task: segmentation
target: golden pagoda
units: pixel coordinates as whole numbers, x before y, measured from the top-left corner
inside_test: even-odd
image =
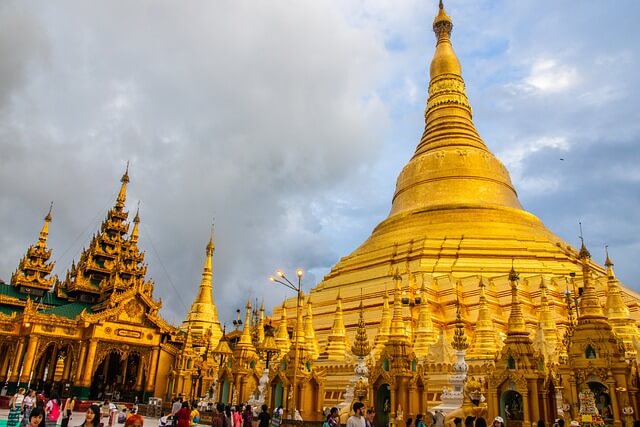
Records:
[[[560,345],[558,337],[571,332],[571,309],[566,303],[567,282],[584,289],[587,280],[607,281],[607,270],[590,259],[585,261],[593,278],[585,278],[579,251],[548,230],[538,217],[523,208],[505,166],[495,157],[476,130],[459,60],[454,51],[451,37],[454,24],[441,3],[433,23],[436,45],[431,63],[424,131],[412,156],[399,174],[388,216],[374,228],[369,238],[350,254],[343,257],[311,291],[315,335],[323,351],[315,366],[327,370],[325,405],[339,404],[347,382],[346,372],[352,371],[354,362],[345,343],[357,334],[360,290],[367,305],[367,332],[375,336],[371,363],[380,377],[370,379],[370,395],[380,397],[385,388],[401,391],[382,367],[386,363],[405,365],[389,354],[420,355],[416,368],[431,372],[429,401],[439,403],[439,390],[446,386],[452,351],[448,344],[454,335],[456,304],[458,299],[463,311],[465,335],[472,337],[468,354],[469,372],[483,388],[496,362],[509,331],[508,313],[512,310],[512,265],[517,264],[520,276],[518,297],[521,313],[518,327],[530,334],[540,330],[532,351],[539,355],[541,345],[547,354],[542,363],[556,364],[566,347]],[[630,338],[640,316],[640,295],[618,283],[612,284],[612,292],[619,288],[620,298],[613,296],[611,314],[618,324],[618,331],[626,342],[640,344],[640,340]],[[403,292],[414,292],[415,276],[428,277],[421,292],[427,307],[394,301],[398,282],[407,284]],[[289,325],[296,320],[290,316],[297,300],[289,299],[274,311],[274,318],[286,318]],[[393,316],[389,309],[386,293],[387,286],[394,286]],[[627,325],[621,327],[625,304],[632,304]],[[434,331],[441,331],[438,338],[429,332],[429,322],[423,317],[427,308]],[[604,302],[607,287],[601,287],[595,298]],[[404,416],[415,416],[416,412],[403,407]],[[383,411],[383,402],[375,401],[377,412]],[[397,407],[387,408],[387,415],[397,413]],[[434,340],[425,356],[426,340]],[[406,348],[400,345],[401,337],[407,337]]]
[[[212,279],[213,273],[213,257],[215,249],[213,231],[206,248],[206,255],[199,290],[182,325],[182,330],[191,329],[193,335],[197,337],[202,337],[207,334],[211,344],[211,348],[214,348],[222,336],[222,329],[218,318],[217,309],[214,303]]]

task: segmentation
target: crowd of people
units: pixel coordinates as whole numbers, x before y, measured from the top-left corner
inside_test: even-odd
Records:
[[[68,427],[76,404],[76,398],[72,396],[62,401],[55,392],[48,399],[43,391],[37,392],[31,389],[19,388],[9,401],[9,412],[7,420],[7,427]],[[117,423],[124,424],[124,427],[143,427],[144,418],[136,413],[137,404],[131,412],[124,408],[119,414],[116,404],[106,400],[102,405],[92,404],[86,411],[84,421],[77,427],[113,427]],[[106,409],[106,414],[103,415],[102,407]],[[103,417],[107,417],[107,423],[103,422]]]
[[[267,405],[262,405],[259,413],[254,413],[252,406],[243,404],[235,405],[226,405],[221,402],[211,406],[206,406],[207,411],[212,413],[212,419],[211,423],[213,427],[279,427],[283,412],[282,407],[278,407],[272,414],[269,413]],[[198,408],[203,407],[195,402],[190,403],[179,397],[173,399],[171,413],[163,416],[160,419],[159,427],[163,427],[171,425],[171,427],[193,427],[200,423],[200,412]]]

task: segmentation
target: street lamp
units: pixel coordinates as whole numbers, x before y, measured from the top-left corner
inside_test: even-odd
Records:
[[[287,404],[287,411],[289,418],[293,419],[295,414],[297,393],[297,376],[299,360],[299,343],[302,321],[301,317],[302,311],[302,292],[301,283],[304,272],[302,269],[298,269],[296,273],[298,280],[296,285],[288,279],[282,270],[276,271],[277,277],[271,276],[269,279],[273,282],[280,284],[296,292],[297,294],[296,319],[296,325],[294,342],[293,346],[294,350],[294,365],[291,400],[293,404],[293,412]]]

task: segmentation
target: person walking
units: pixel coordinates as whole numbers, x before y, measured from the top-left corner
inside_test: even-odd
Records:
[[[337,407],[332,407],[329,412],[325,421],[323,424],[323,427],[338,427],[339,423],[339,411]]]
[[[22,425],[26,427],[26,426],[30,424],[30,415],[31,411],[36,404],[35,391],[33,390],[27,390],[24,397],[22,411],[24,415],[22,422]]]
[[[56,427],[58,420],[60,416],[60,402],[58,398],[57,394],[54,393],[45,406],[46,420],[45,422],[47,427]]]
[[[259,415],[258,416],[258,427],[269,427],[270,423],[269,423],[271,418],[268,412],[268,406],[264,403],[261,407],[261,411]]]
[[[176,413],[174,417],[177,418],[177,427],[190,427],[190,416],[191,412],[189,407],[189,403],[187,401],[183,401],[180,410]]]
[[[247,404],[245,407],[243,414],[243,422],[242,427],[253,427],[253,414],[252,410],[251,405]]]
[[[366,427],[366,424],[364,416],[365,406],[362,402],[355,402],[353,405],[353,409],[354,415],[350,416],[347,421],[347,427]]]
[[[7,423],[7,427],[17,427],[20,422],[22,407],[24,400],[25,389],[20,387],[16,394],[10,399],[9,404],[9,411]]]

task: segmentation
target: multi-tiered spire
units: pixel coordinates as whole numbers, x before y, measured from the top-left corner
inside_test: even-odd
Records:
[[[355,336],[353,345],[351,347],[351,352],[356,356],[360,358],[366,357],[371,352],[371,347],[368,340],[365,321],[364,318],[364,311],[363,302],[361,296],[360,307],[358,325]]]
[[[234,360],[238,362],[236,367],[234,364],[234,368],[245,369],[249,367],[251,362],[257,358],[256,348],[254,346],[251,334],[251,304],[248,300],[246,307],[245,320],[242,332],[234,350]]]
[[[606,310],[606,314],[609,321],[615,334],[623,341],[625,349],[625,357],[632,360],[636,358],[637,352],[634,344],[640,340],[640,333],[636,322],[630,316],[630,311],[624,300],[619,283],[616,277],[613,269],[614,265],[610,258],[607,250],[605,265],[607,269],[607,286],[608,290],[607,295]]]
[[[126,237],[130,227],[127,222],[128,214],[125,210],[127,184],[129,183],[128,165],[121,179],[121,186],[114,207],[108,211],[106,218],[103,222],[98,233],[94,235],[88,248],[84,249],[77,264],[73,263],[64,280],[63,287],[69,296],[78,297],[82,294],[88,295],[88,299],[103,301],[107,300],[114,291],[123,291],[135,286],[147,285],[152,286],[150,282],[145,283],[145,276],[147,268],[144,262],[144,255],[137,246],[138,236],[139,212],[134,219],[134,225],[131,237]]]
[[[383,296],[383,305],[381,317],[380,322],[376,336],[374,340],[374,345],[373,352],[376,356],[380,354],[384,348],[389,336],[391,324],[391,314],[389,304],[389,298],[388,293],[386,287]]]
[[[291,346],[291,341],[289,335],[287,321],[287,314],[285,305],[283,302],[281,309],[281,318],[276,330],[275,337],[276,344],[279,350],[279,354],[282,355],[287,354]]]
[[[222,329],[218,318],[217,309],[213,297],[213,257],[215,249],[213,230],[206,248],[205,259],[199,289],[197,296],[194,300],[183,324],[181,329],[191,328],[195,337],[203,337],[208,330],[210,330],[210,340],[211,348],[215,347],[222,336]]]
[[[481,276],[479,282],[479,287],[480,291],[478,315],[471,343],[466,355],[468,360],[477,360],[490,362],[494,360],[497,352],[498,346],[492,315],[491,315],[485,293],[485,283]]]
[[[315,336],[315,332],[313,324],[313,314],[311,298],[309,297],[307,301],[307,313],[304,319],[305,337],[305,343],[307,352],[313,360],[317,359],[319,355],[319,350],[317,341]]]
[[[415,332],[415,338],[413,348],[417,357],[426,357],[429,352],[429,347],[437,341],[437,333],[433,327],[433,323],[431,318],[432,314],[426,292],[426,287],[423,279],[420,291],[421,299],[419,309],[418,321]]]
[[[12,285],[19,288],[24,292],[31,293],[32,289],[37,289],[41,292],[51,290],[58,278],[54,275],[49,275],[54,268],[55,262],[49,260],[51,256],[52,252],[47,246],[47,242],[49,227],[52,218],[51,214],[53,205],[52,201],[49,211],[44,219],[43,225],[39,234],[38,242],[28,248],[26,255],[21,259],[17,268],[11,278]]]
[[[340,360],[344,359],[346,355],[347,343],[346,329],[344,323],[342,305],[342,300],[340,291],[338,291],[335,314],[334,320],[330,335],[329,335],[326,349],[322,357],[329,360]]]
[[[538,317],[538,323],[536,332],[536,336],[534,340],[534,346],[539,353],[543,354],[546,360],[553,362],[557,361],[558,351],[557,353],[558,340],[558,336],[556,324],[553,318],[553,314],[550,307],[547,292],[547,287],[543,278],[540,282],[540,289],[541,299]]]

